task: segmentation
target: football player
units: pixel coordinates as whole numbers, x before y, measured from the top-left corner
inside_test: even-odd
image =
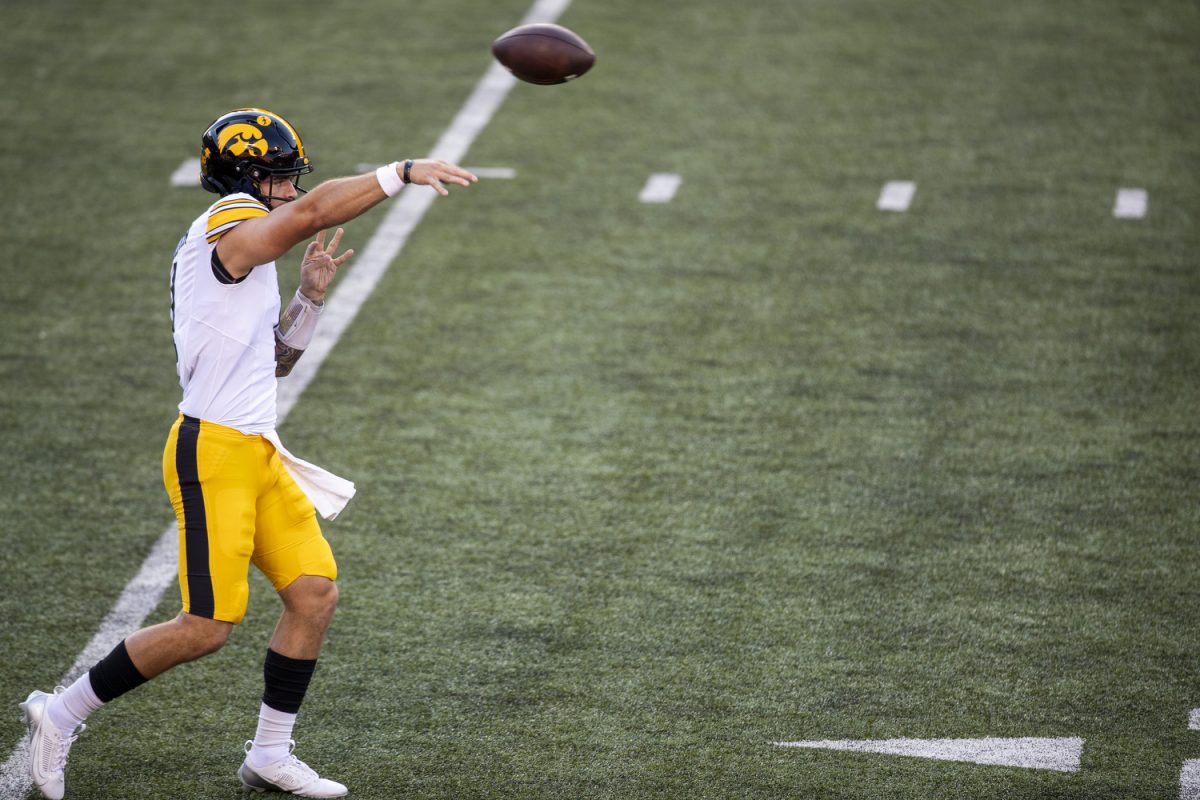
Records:
[[[326,244],[325,231],[361,215],[410,183],[427,185],[446,196],[446,184],[469,186],[477,177],[443,160],[411,159],[386,165],[372,173],[329,180],[304,195],[298,180],[313,169],[298,133],[283,117],[258,107],[224,113],[202,134],[201,185],[221,197],[193,222],[175,250],[171,271],[171,312],[182,399],[162,457],[164,481],[178,520],[182,611],[173,620],[135,631],[70,686],[50,694],[34,690],[21,706],[29,733],[32,780],[46,798],[62,799],[67,755],[90,713],[174,666],[218,651],[247,609],[249,564],[253,563],[272,582],[284,606],[264,659],[264,688],[257,729],[237,775],[247,790],[288,792],[307,797],[342,797],[347,787],[321,776],[293,754],[292,730],[338,599],[336,563],[315,517],[314,499],[331,518],[348,499],[336,477],[290,457],[276,437],[276,377],[287,375],[312,339],[331,280],[353,251],[338,252],[343,231],[339,227]],[[299,287],[282,312],[274,261],[298,243],[312,239],[301,262]],[[327,513],[327,491],[340,498]]]

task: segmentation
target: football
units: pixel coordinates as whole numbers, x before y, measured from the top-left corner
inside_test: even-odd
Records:
[[[588,71],[595,63],[595,55],[592,49],[579,35],[562,26],[546,23],[535,23],[520,26],[503,34],[493,42],[492,51],[495,58],[517,78],[530,83],[542,85],[560,84],[579,77]]]

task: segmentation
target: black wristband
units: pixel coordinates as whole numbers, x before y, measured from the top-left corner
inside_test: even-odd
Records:
[[[407,159],[404,163],[403,173],[402,178],[404,183],[407,184],[411,183],[411,170],[414,163],[412,159]]]

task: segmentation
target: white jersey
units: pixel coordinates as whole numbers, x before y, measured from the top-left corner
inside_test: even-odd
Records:
[[[171,272],[172,317],[179,378],[184,393],[179,408],[183,414],[237,429],[246,434],[259,434],[274,430],[277,421],[274,330],[279,320],[280,302],[274,261],[254,268],[245,278],[234,280],[215,258],[216,245],[221,236],[243,221],[268,214],[267,207],[246,193],[224,196],[193,222],[176,250]]]

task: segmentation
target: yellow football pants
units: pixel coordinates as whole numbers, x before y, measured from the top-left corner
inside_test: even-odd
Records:
[[[172,427],[163,454],[163,480],[177,516],[179,532],[179,576],[184,612],[237,624],[243,618],[249,597],[248,568],[251,562],[268,577],[278,592],[304,574],[336,579],[337,570],[330,546],[322,535],[312,504],[286,471],[274,447],[260,435],[246,435],[232,428],[181,415]]]

